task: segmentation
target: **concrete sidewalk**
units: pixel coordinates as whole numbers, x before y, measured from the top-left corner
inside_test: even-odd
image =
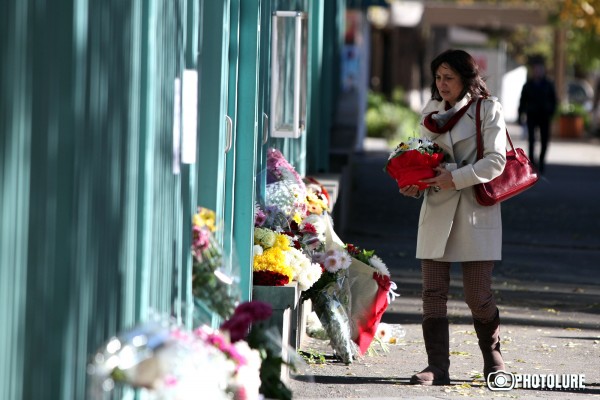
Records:
[[[502,352],[509,372],[519,374],[585,374],[585,390],[530,390],[490,391],[481,378],[483,365],[469,311],[463,300],[460,266],[452,266],[451,292],[448,307],[451,324],[451,385],[436,387],[413,386],[408,384],[410,376],[427,365],[421,331],[420,269],[414,253],[420,201],[400,197],[394,182],[382,171],[388,149],[371,148],[363,154],[355,156],[352,165],[352,181],[348,228],[340,235],[343,240],[366,249],[374,249],[388,265],[401,296],[391,303],[381,322],[399,325],[406,329],[406,336],[397,344],[375,356],[366,356],[347,367],[329,357],[327,363],[309,365],[289,382],[295,399],[387,399],[406,398],[417,399],[506,397],[524,399],[581,399],[600,396],[600,142],[591,139],[576,141],[552,140],[549,150],[546,174],[534,188],[503,204],[504,249],[502,262],[497,262],[494,273],[494,290],[501,313]],[[331,357],[332,350],[326,341],[308,339],[303,343],[302,350],[312,350]],[[524,142],[513,133],[515,146],[525,146]]]

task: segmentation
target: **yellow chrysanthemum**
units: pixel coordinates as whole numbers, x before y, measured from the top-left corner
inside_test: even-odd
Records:
[[[192,218],[192,222],[194,226],[203,226],[203,224],[201,219],[199,215],[200,214],[194,214]]]
[[[296,212],[293,217],[292,219],[297,223],[300,224],[302,222],[302,218],[298,212]]]
[[[211,232],[216,232],[216,215],[214,211],[206,208],[200,207],[197,214],[192,217],[192,223],[197,226],[202,227],[206,226]]]
[[[264,251],[262,254],[254,256],[253,265],[253,271],[272,271],[289,277],[290,282],[293,276],[293,269],[286,264],[286,257],[283,249],[274,247]]]
[[[277,234],[275,243],[272,247],[280,249],[284,251],[288,250],[290,247],[290,240],[288,236],[283,234]]]

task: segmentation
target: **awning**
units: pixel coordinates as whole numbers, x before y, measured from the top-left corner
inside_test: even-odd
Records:
[[[423,17],[423,22],[430,25],[444,26],[455,25],[478,27],[488,27],[492,28],[513,27],[520,25],[548,25],[548,16],[542,11],[534,7],[485,4],[477,4],[461,5],[445,3],[432,3],[426,2]]]

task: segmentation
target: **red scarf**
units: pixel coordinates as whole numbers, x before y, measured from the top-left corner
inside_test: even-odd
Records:
[[[468,103],[459,110],[455,112],[452,116],[444,125],[440,127],[437,123],[431,116],[439,112],[437,111],[427,114],[424,120],[424,124],[426,128],[432,132],[439,134],[445,133],[452,129],[456,123],[466,112],[474,99],[471,99]]]

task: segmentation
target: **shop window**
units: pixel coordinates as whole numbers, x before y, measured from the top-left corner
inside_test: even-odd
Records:
[[[270,126],[271,136],[277,138],[299,138],[305,130],[306,126],[307,71],[308,59],[308,29],[306,13],[293,11],[278,11],[273,13],[272,19],[271,58],[271,111]]]

